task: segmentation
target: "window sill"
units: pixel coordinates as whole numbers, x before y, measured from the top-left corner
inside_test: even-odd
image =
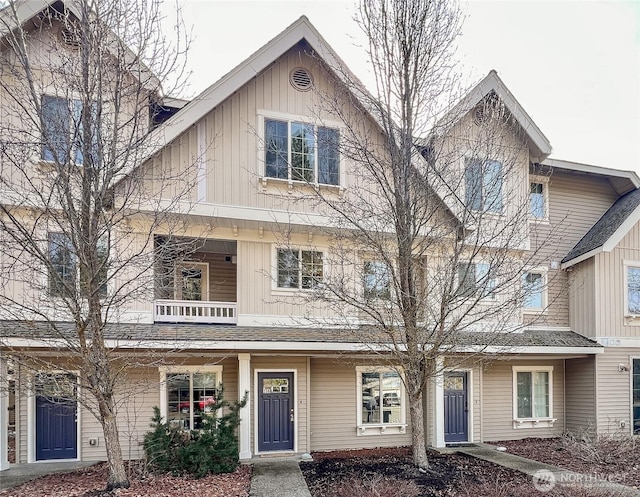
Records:
[[[307,296],[319,290],[319,288],[312,289],[290,288],[280,288],[276,287],[271,289],[271,295],[276,296],[285,296],[294,297],[299,295],[302,296]]]
[[[530,217],[528,221],[532,224],[545,225],[549,225],[550,223],[549,219],[547,218],[538,218]]]
[[[522,312],[525,314],[531,315],[538,314],[546,314],[546,310],[545,306],[540,308],[523,308]]]
[[[540,428],[551,428],[557,420],[557,418],[529,418],[525,419],[513,419],[513,429]]]
[[[344,192],[345,188],[341,185],[337,185],[305,182],[305,181],[277,178],[262,176],[259,180],[263,190],[266,190],[268,183],[272,183],[278,185],[287,185],[289,193],[291,193],[296,189],[307,187],[317,190],[321,189],[325,190],[333,190],[341,194]]]
[[[406,434],[407,424],[365,424],[363,425],[357,425],[357,436],[384,435],[391,435]]]

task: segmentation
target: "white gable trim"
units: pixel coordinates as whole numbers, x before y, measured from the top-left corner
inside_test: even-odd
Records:
[[[551,158],[547,158],[541,164],[553,168],[585,173],[625,179],[628,179],[633,185],[636,188],[640,187],[640,179],[634,171],[623,170],[585,164]]]
[[[640,220],[640,206],[638,206],[626,219],[620,226],[608,239],[604,244],[584,254],[565,262],[561,266],[562,269],[566,269],[575,265],[596,255],[601,252],[611,252]]]

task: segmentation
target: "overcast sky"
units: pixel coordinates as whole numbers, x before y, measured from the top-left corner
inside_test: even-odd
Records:
[[[495,1],[471,0],[462,4],[466,18],[459,43],[459,56],[466,83],[475,82],[494,69],[547,137],[553,146],[552,157],[595,165],[640,171],[640,1]],[[183,15],[187,25],[193,28],[193,44],[188,63],[193,73],[190,93],[197,95],[301,16],[306,15],[337,53],[365,83],[370,79],[361,35],[353,19],[354,2],[341,0],[253,1],[183,0]]]

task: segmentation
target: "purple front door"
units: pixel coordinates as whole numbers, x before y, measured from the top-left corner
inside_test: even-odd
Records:
[[[468,442],[468,400],[467,381],[468,375],[464,372],[450,372],[445,374],[444,383],[444,400],[445,442],[449,443]]]
[[[293,373],[275,372],[258,373],[258,452],[277,451],[290,451],[294,449],[294,408],[293,385]]]
[[[36,381],[35,414],[36,422],[36,460],[77,459],[77,426],[76,413],[77,409],[76,392],[76,380],[74,376],[68,375],[39,375]]]

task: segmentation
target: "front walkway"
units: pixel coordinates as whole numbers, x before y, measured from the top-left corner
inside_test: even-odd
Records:
[[[51,474],[71,472],[77,469],[97,464],[94,462],[87,462],[73,461],[71,462],[49,462],[22,464],[12,464],[9,469],[0,472],[0,490],[3,490],[14,487],[37,478]]]
[[[486,444],[479,444],[475,446],[456,448],[457,452],[521,472],[531,476],[535,487],[543,492],[547,491],[556,486],[580,486],[590,490],[597,490],[603,492],[602,495],[613,495],[617,497],[640,496],[640,490],[603,479],[599,479],[595,476],[605,477],[608,475],[600,475],[592,476],[574,472],[498,450],[493,446]]]
[[[253,465],[253,470],[251,480],[250,497],[311,497],[311,496],[299,466],[300,457],[287,457],[285,458],[273,457],[271,458],[254,458],[247,462]]]

